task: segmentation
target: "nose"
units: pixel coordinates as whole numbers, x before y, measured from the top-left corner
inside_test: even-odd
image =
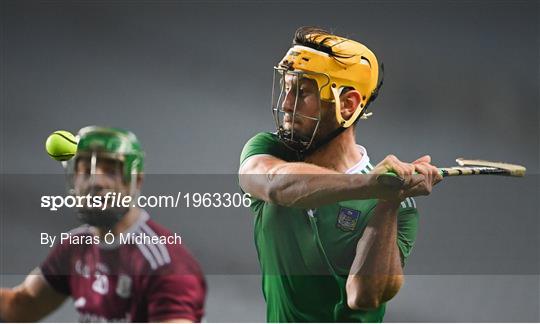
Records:
[[[97,167],[94,174],[90,174],[81,179],[81,184],[83,188],[84,188],[92,194],[99,194],[103,191],[113,187],[113,180],[111,175],[106,173],[105,171],[98,167]]]
[[[285,91],[285,97],[283,101],[282,106],[283,111],[292,113],[294,111],[295,105],[296,97],[293,91],[291,90],[287,91]]]
[[[96,173],[98,174],[91,175],[90,177],[86,179],[85,183],[87,187],[89,192],[92,194],[98,194],[100,193],[108,187],[108,182],[106,178],[107,176],[101,173]]]

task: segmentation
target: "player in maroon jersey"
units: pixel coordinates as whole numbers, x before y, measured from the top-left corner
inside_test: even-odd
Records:
[[[57,243],[42,264],[37,268],[17,287],[10,289],[0,289],[0,318],[4,321],[32,321],[39,320],[60,306],[67,297],[71,296],[83,322],[114,322],[118,321],[137,322],[200,322],[203,316],[206,287],[204,278],[198,263],[179,243],[176,236],[150,219],[147,212],[136,207],[99,208],[86,206],[78,210],[81,219],[85,224],[66,235],[69,239]],[[137,140],[133,133],[117,129],[97,127],[88,127],[80,130],[77,151],[73,161],[73,189],[76,196],[90,195],[104,198],[108,192],[136,197],[141,186],[143,165],[143,153]],[[115,238],[113,245],[105,243],[104,237],[110,230]],[[169,242],[164,243],[162,238],[167,238]],[[134,243],[136,237],[139,241]]]

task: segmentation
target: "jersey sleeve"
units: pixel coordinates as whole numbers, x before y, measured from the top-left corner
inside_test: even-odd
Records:
[[[181,257],[174,261],[170,266],[158,269],[150,275],[147,295],[148,305],[148,318],[150,322],[160,322],[168,320],[181,319],[185,319],[194,322],[201,322],[204,312],[204,305],[206,293],[206,283],[198,265],[194,259],[188,254],[182,253]]]
[[[416,207],[416,203],[413,198],[408,198],[402,202],[398,214],[398,223],[397,242],[401,257],[402,266],[405,266],[407,258],[408,258],[414,245],[416,240],[419,220],[419,215]]]
[[[39,267],[43,276],[49,285],[56,291],[66,295],[70,295],[69,276],[70,252],[68,246],[60,244],[55,245],[46,258]]]
[[[285,161],[295,161],[296,157],[294,152],[289,149],[279,140],[275,134],[267,132],[261,132],[252,137],[244,146],[240,156],[240,166],[249,158],[256,155],[270,155]],[[251,196],[251,202],[250,207],[254,214],[254,215],[258,215],[265,203],[261,200]]]
[[[281,144],[274,134],[266,132],[262,132],[255,135],[245,144],[240,157],[240,165],[246,161],[250,157],[255,155],[266,154],[274,156],[280,158],[284,158],[283,154],[284,152]]]

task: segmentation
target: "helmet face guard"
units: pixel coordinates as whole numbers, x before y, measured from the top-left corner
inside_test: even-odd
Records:
[[[78,205],[77,214],[80,221],[86,224],[93,226],[110,229],[129,211],[130,207],[121,205],[120,200],[127,196],[131,197],[130,204],[131,206],[139,194],[137,186],[137,173],[133,172],[127,180],[123,172],[125,159],[109,154],[96,151],[78,153],[74,159],[70,160],[67,166],[68,178],[68,192],[82,201],[82,205]]]
[[[272,111],[277,130],[277,134],[281,141],[290,148],[296,151],[302,152],[308,150],[313,144],[320,126],[322,114],[320,93],[323,88],[329,86],[329,80],[328,76],[320,73],[316,73],[299,71],[292,71],[285,68],[274,67],[274,73],[272,99]],[[298,129],[302,124],[304,129]],[[322,86],[318,85],[322,82]]]
[[[83,203],[78,205],[78,217],[84,223],[103,228],[111,228],[126,214],[136,201],[139,193],[138,184],[138,175],[142,172],[143,164],[143,153],[138,142],[133,134],[125,131],[91,126],[83,129],[79,132],[79,141],[76,156],[66,164],[68,190],[69,194],[76,196]],[[123,206],[119,201],[127,196],[132,197],[128,206]]]

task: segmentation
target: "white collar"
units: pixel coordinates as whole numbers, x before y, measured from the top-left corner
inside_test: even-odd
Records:
[[[362,155],[362,157],[358,163],[357,163],[346,171],[345,173],[348,174],[358,173],[367,168],[368,165],[370,160],[366,150],[363,146],[356,144],[358,145],[356,145],[359,151]]]

